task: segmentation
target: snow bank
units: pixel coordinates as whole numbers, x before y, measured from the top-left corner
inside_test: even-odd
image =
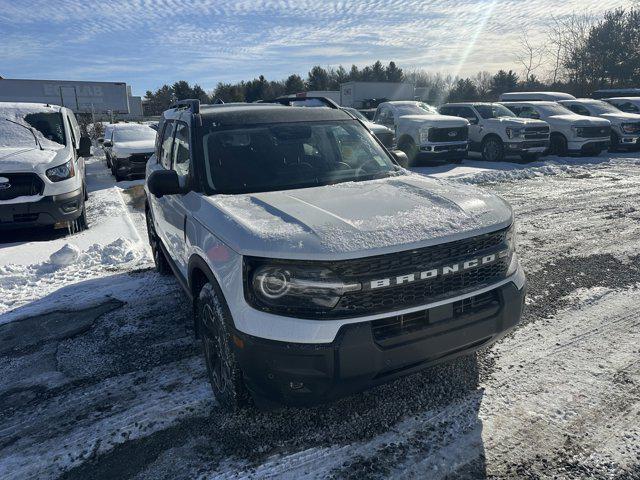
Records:
[[[69,265],[76,262],[79,256],[80,252],[77,246],[70,244],[65,244],[61,249],[55,252],[51,255],[49,259],[49,263],[56,265],[63,266]]]

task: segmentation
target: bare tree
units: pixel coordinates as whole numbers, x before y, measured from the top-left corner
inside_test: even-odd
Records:
[[[546,45],[542,44],[537,44],[531,41],[526,31],[520,35],[519,41],[519,49],[515,56],[516,61],[522,66],[525,80],[531,78],[544,62],[546,53]]]

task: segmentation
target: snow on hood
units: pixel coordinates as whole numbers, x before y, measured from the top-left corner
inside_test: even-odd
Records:
[[[403,123],[407,123],[430,124],[441,128],[462,127],[470,124],[466,119],[459,117],[435,114],[430,115],[426,114],[424,115],[403,115],[399,117],[399,122]]]
[[[407,174],[375,181],[353,182],[303,189],[236,195],[214,195],[206,198],[208,205],[198,213],[203,223],[216,225],[215,233],[232,248],[243,254],[281,258],[334,259],[386,253],[451,241],[507,227],[512,221],[512,211],[510,206],[500,198],[474,187],[452,184],[415,174]]]
[[[48,168],[64,163],[69,160],[70,156],[67,150],[64,146],[59,145],[59,149],[53,149],[41,150],[37,148],[14,147],[10,148],[6,147],[0,147],[0,173],[21,172],[30,171],[43,173]]]
[[[154,151],[155,147],[155,140],[138,140],[140,141],[118,142],[114,145],[112,149],[115,154],[124,156],[125,155],[140,153],[150,153]]]
[[[545,120],[550,121],[557,121],[570,122],[574,125],[583,126],[610,126],[610,121],[596,117],[592,117],[584,116],[576,114],[564,114],[562,115],[553,115],[546,118]]]
[[[640,122],[640,115],[632,113],[625,112],[619,111],[621,112],[609,113],[601,114],[600,117],[607,119],[613,123],[636,122]]]
[[[546,122],[541,120],[524,118],[516,117],[499,117],[497,118],[491,118],[483,120],[486,122],[495,122],[504,125],[532,126],[545,126],[548,124]]]

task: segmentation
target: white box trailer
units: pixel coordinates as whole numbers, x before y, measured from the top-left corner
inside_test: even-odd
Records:
[[[414,84],[408,83],[384,82],[368,82],[354,81],[341,84],[340,91],[340,104],[346,107],[361,108],[371,108],[366,104],[370,100],[380,100],[384,99],[389,100],[414,100],[415,90]]]
[[[56,80],[6,79],[0,79],[0,102],[22,102],[47,103],[67,107],[77,113],[116,114],[129,114],[129,102],[126,82],[103,82]]]

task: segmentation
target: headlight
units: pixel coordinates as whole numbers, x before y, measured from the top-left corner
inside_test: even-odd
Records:
[[[429,133],[431,129],[431,127],[423,127],[419,129],[419,134],[420,142],[421,144],[428,143],[429,139]]]
[[[577,126],[571,126],[574,136],[579,137],[584,137],[585,135],[585,127]]]
[[[507,231],[506,240],[509,249],[510,255],[510,260],[508,269],[507,276],[510,276],[516,272],[518,268],[519,264],[518,256],[516,252],[517,248],[517,232],[515,220]]]
[[[53,182],[57,182],[71,178],[75,175],[73,161],[72,159],[65,163],[65,164],[46,170],[46,176]]]
[[[251,305],[261,310],[286,314],[321,314],[329,311],[337,305],[343,294],[361,289],[361,283],[345,283],[330,269],[320,265],[306,264],[297,265],[292,262],[288,262],[250,257],[245,257],[245,278],[244,283],[245,297]]]
[[[640,131],[640,124],[638,123],[623,123],[621,126],[623,132],[631,134],[634,133],[639,133]]]
[[[510,139],[513,138],[524,138],[525,129],[521,127],[511,128],[513,127],[507,127],[506,130],[506,134]]]

